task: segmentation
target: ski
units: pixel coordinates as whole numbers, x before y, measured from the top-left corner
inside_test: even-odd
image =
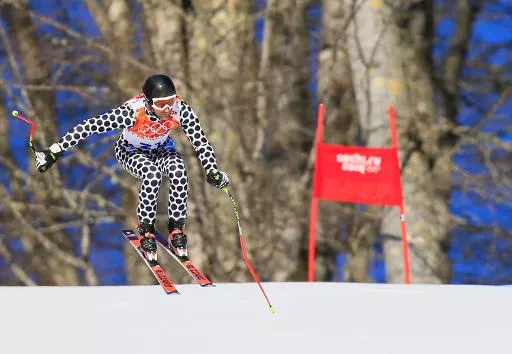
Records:
[[[149,262],[140,250],[140,240],[138,235],[131,230],[122,230],[123,234],[125,237],[131,244],[144,261],[155,277],[167,295],[168,294],[180,294],[159,263],[155,260]]]
[[[205,287],[210,287],[215,286],[203,273],[199,271],[191,261],[186,257],[179,257],[169,248],[166,240],[157,232],[156,237],[157,242],[182,266],[185,270],[200,286]]]

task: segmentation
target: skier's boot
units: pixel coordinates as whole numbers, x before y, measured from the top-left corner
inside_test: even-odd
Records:
[[[183,261],[188,260],[187,247],[187,235],[183,232],[184,220],[182,219],[177,220],[169,219],[169,231],[168,246],[171,250],[179,259]]]
[[[141,242],[140,243],[141,250],[143,254],[149,262],[150,264],[157,261],[157,248],[156,241],[154,224],[144,223],[146,222],[141,222],[138,227],[138,230],[140,237]]]

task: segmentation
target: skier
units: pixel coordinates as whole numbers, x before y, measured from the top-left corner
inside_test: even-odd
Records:
[[[142,93],[130,99],[120,106],[107,112],[88,119],[77,125],[47,149],[35,152],[36,165],[40,173],[46,171],[62,156],[63,152],[95,133],[102,133],[116,129],[124,129],[115,145],[115,156],[123,168],[141,181],[137,211],[138,225],[142,251],[149,261],[156,260],[155,224],[158,192],[163,176],[168,176],[170,180],[168,207],[168,245],[179,258],[187,257],[187,237],[183,230],[187,215],[188,180],[184,162],[169,134],[172,129],[180,125],[193,147],[206,174],[208,183],[219,188],[223,188],[229,185],[229,178],[225,172],[218,170],[214,151],[203,131],[197,116],[189,105],[177,95],[173,81],[166,75],[159,74],[148,77],[143,86]]]

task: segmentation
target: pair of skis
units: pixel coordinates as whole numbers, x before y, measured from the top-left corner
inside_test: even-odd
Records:
[[[139,255],[143,260],[157,280],[166,294],[180,294],[179,292],[164,270],[158,262],[154,260],[150,261],[142,254],[140,246],[140,239],[138,234],[131,230],[123,230],[123,234],[126,238],[136,250]],[[186,271],[201,287],[215,286],[210,280],[200,272],[188,258],[181,258],[174,254],[167,244],[167,241],[163,239],[161,235],[157,233],[156,236],[156,240]]]

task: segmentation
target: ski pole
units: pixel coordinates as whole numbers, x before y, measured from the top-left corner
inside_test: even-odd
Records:
[[[226,193],[230,199],[232,203],[233,209],[235,215],[239,233],[240,242],[242,253],[244,260],[252,275],[254,279],[257,283],[263,294],[269,306],[269,310],[273,313],[275,313],[275,311],[269,300],[268,296],[264,290],[259,278],[250,261],[248,258],[245,248],[243,234],[238,210],[237,205],[233,196],[227,187],[223,188]]]
[[[29,140],[29,147],[33,150],[31,151],[35,151],[33,144],[33,139],[35,131],[35,125],[32,119],[31,119],[20,114],[19,113],[17,110],[13,110],[12,113],[13,116],[21,119],[25,121],[31,125]]]

